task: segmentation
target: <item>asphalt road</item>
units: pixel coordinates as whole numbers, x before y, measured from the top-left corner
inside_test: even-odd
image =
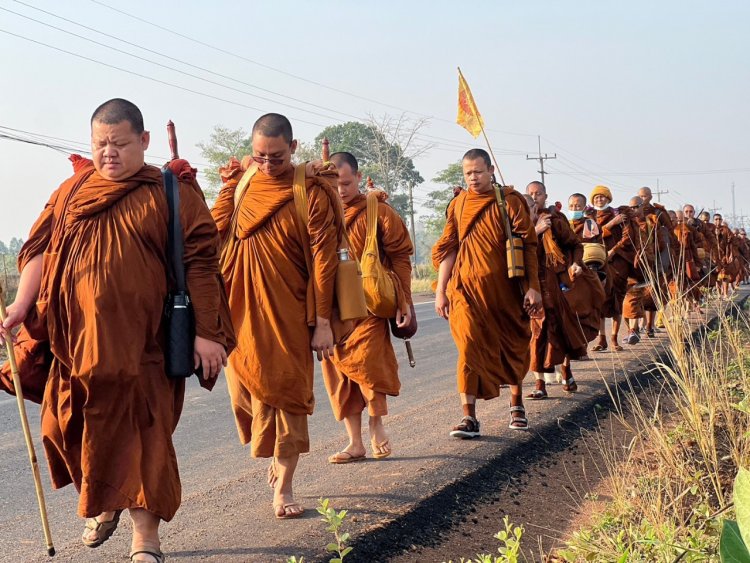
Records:
[[[329,498],[333,507],[350,510],[345,526],[355,539],[411,510],[418,502],[520,441],[545,439],[533,430],[560,419],[575,406],[576,396],[565,396],[559,386],[551,387],[551,399],[528,404],[531,432],[508,430],[507,391],[497,400],[477,405],[484,437],[470,442],[448,438],[448,431],[462,416],[455,388],[456,351],[446,322],[436,316],[431,302],[416,305],[420,328],[413,344],[418,366],[409,368],[402,342],[395,343],[401,367],[402,394],[389,400],[390,415],[386,422],[395,454],[390,459],[335,466],[326,463],[327,456],[347,445],[344,428],[333,417],[318,369],[315,387],[317,402],[315,413],[310,419],[311,453],[302,457],[296,476],[296,497],[308,508],[304,518],[278,522],[271,511],[272,492],[266,483],[267,460],[253,459],[238,440],[224,380],[209,394],[191,380],[187,393],[184,411],[175,438],[183,485],[183,503],[174,520],[162,525],[162,546],[171,561],[282,561],[293,555],[311,561],[323,559],[330,537],[315,510],[319,498]],[[14,398],[3,395],[0,401],[0,558],[4,561],[47,561],[29,465]],[[127,561],[131,522],[125,516],[113,538],[94,551],[79,543],[84,522],[76,516],[77,497],[73,487],[51,491],[39,439],[38,406],[29,404],[28,411],[43,474],[54,541],[60,561]],[[610,382],[639,367],[665,340],[664,334],[620,353],[596,353],[593,361],[573,364],[582,397],[606,393],[605,380]]]

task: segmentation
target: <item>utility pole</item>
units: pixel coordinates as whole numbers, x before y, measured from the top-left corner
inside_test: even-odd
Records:
[[[711,222],[713,219],[713,215],[714,215],[723,208],[719,207],[717,207],[715,198],[713,201],[713,206],[711,209]]]
[[[657,198],[657,202],[660,202],[661,200],[660,198],[662,194],[667,194],[670,192],[667,190],[661,190],[659,186],[659,180],[657,177],[657,188],[655,192]]]
[[[546,153],[542,156],[541,149],[541,142],[539,134],[538,136],[538,156],[531,156],[527,154],[526,159],[529,160],[538,160],[540,164],[540,170],[538,170],[541,176],[541,181],[546,187],[545,179],[545,175],[549,173],[544,171],[544,161],[548,159],[557,159],[555,152],[551,157]]]
[[[736,221],[737,223],[736,207],[735,202],[735,184],[733,181],[731,184],[732,212],[732,225],[734,228]]]
[[[417,249],[415,229],[414,207],[413,194],[413,184],[411,181],[408,185],[409,193],[410,218],[411,228],[411,234],[412,242],[414,250],[414,265],[417,266]]]

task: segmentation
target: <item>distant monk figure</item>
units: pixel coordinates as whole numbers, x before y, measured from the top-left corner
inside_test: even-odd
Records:
[[[227,381],[241,442],[251,444],[252,457],[273,458],[268,471],[269,485],[274,489],[273,504],[275,516],[281,520],[302,516],[303,507],[294,500],[292,484],[300,453],[309,452],[308,417],[313,411],[313,350],[320,360],[333,356],[332,315],[339,246],[344,230],[336,186],[337,173],[318,164],[307,163],[303,172],[307,204],[307,226],[296,209],[293,191],[296,168],[290,160],[297,147],[290,122],[282,115],[271,113],[258,118],[252,129],[252,160],[244,165],[233,158],[221,171],[224,183],[212,212],[225,244],[222,265],[233,323],[237,333],[237,347],[229,359]],[[235,193],[246,169],[255,170],[244,193]]]
[[[464,416],[450,433],[453,437],[472,438],[480,435],[480,426],[476,416],[475,399],[491,399],[499,396],[500,385],[510,385],[510,429],[528,429],[521,389],[530,362],[529,342],[531,335],[528,315],[541,313],[541,299],[537,270],[537,239],[527,205],[522,196],[511,187],[502,187],[513,235],[522,238],[525,275],[519,278],[509,278],[506,254],[506,235],[501,207],[498,203],[493,180],[494,167],[487,152],[481,149],[471,149],[462,158],[463,173],[468,187],[450,202],[444,232],[432,250],[433,263],[438,272],[435,309],[438,315],[448,320],[458,349],[457,380]]]
[[[388,414],[386,395],[397,396],[400,389],[398,365],[391,341],[389,319],[371,315],[358,322],[344,344],[337,347],[334,358],[323,362],[323,375],[335,418],[344,422],[350,442],[345,449],[329,457],[329,463],[340,464],[364,459],[366,454],[361,434],[362,412],[366,406],[369,414],[369,430],[373,457],[378,459],[390,456],[392,449],[383,424],[383,416]],[[386,203],[387,193],[373,189],[366,197],[359,189],[361,178],[356,158],[347,151],[332,154],[331,159],[338,169],[338,192],[344,207],[347,230],[354,254],[359,258],[363,256],[369,224],[368,213],[368,198],[377,197],[376,237],[380,260],[395,281],[398,307],[396,321],[402,326],[409,324],[411,315],[411,265],[412,243],[405,222],[392,207]]]
[[[53,356],[41,409],[42,436],[54,488],[73,483],[80,493],[78,515],[88,518],[82,541],[89,547],[98,547],[114,533],[123,509],[129,509],[133,524],[131,561],[162,562],[158,529],[161,520],[170,521],[181,503],[181,488],[172,436],[182,410],[185,380],[168,378],[165,373],[162,316],[167,288],[168,203],[160,169],[143,163],[149,139],[140,110],[127,100],[113,99],[98,107],[90,120],[93,162],[81,159],[74,161],[76,172],[54,192],[18,256],[21,279],[16,300],[8,309],[8,317],[0,333],[6,339],[11,328],[26,319],[36,304]],[[195,314],[195,361],[203,366],[204,383],[210,387],[224,364],[234,339],[219,273],[219,242],[217,230],[187,161],[170,162],[170,167],[180,179],[180,218],[184,233],[184,259],[186,279]]]

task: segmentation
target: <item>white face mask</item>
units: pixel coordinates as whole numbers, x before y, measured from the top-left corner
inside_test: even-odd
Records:
[[[599,206],[593,205],[594,209],[598,211],[602,211],[608,208],[609,207],[608,203],[607,205],[601,206]]]

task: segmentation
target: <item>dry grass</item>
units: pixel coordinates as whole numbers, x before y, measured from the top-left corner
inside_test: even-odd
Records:
[[[746,314],[733,304],[714,300],[711,306],[720,313],[718,325],[712,330],[703,332],[692,345],[687,299],[679,298],[670,302],[665,320],[669,339],[666,361],[653,356],[655,384],[645,391],[631,387],[624,395],[610,388],[613,399],[619,407],[618,419],[629,431],[630,441],[618,443],[605,435],[596,436],[597,447],[606,454],[604,471],[612,500],[595,523],[575,533],[558,555],[565,561],[703,561],[716,559],[721,520],[732,510],[732,482],[739,466],[747,464],[750,456],[749,411],[742,402],[750,388],[750,328]]]

